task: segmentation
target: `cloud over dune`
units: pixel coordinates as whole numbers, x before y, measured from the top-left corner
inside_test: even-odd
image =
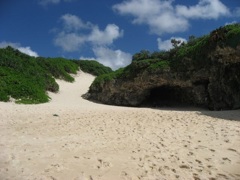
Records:
[[[124,31],[115,24],[107,24],[104,29],[100,29],[99,26],[90,22],[84,22],[80,17],[70,14],[66,14],[60,17],[62,27],[58,31],[54,40],[54,45],[61,47],[64,51],[69,52],[78,51],[82,46],[86,45],[90,46],[95,56],[96,57],[90,58],[96,60],[105,65],[115,69],[128,65],[131,61],[131,54],[124,52],[120,50],[115,50],[111,48],[111,47],[116,40],[124,36]]]
[[[121,67],[123,67],[129,64],[131,64],[130,63],[132,59],[132,55],[128,53],[122,51],[118,49],[119,50],[113,50],[109,48],[105,47],[95,47],[93,50],[94,53],[96,57],[96,61],[97,60],[101,63],[105,65],[110,67],[115,70]]]
[[[123,36],[123,30],[120,29],[117,25],[113,24],[107,24],[105,28],[106,29],[101,30],[98,26],[93,24],[89,22],[84,22],[78,17],[74,15],[68,14],[64,14],[60,19],[63,25],[63,26],[58,33],[55,39],[54,40],[55,45],[60,47],[65,51],[71,52],[72,51],[76,51],[82,45],[86,43],[90,43],[94,46],[101,45],[111,45],[114,41]]]

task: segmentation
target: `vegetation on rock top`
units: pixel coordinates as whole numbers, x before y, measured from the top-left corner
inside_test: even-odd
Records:
[[[200,37],[190,36],[188,42],[180,42],[174,39],[171,41],[174,48],[168,51],[152,52],[143,50],[133,55],[131,64],[126,67],[110,73],[99,76],[95,79],[90,88],[87,98],[108,104],[132,106],[139,106],[146,98],[150,98],[156,101],[156,95],[161,102],[161,98],[166,99],[160,94],[165,94],[169,99],[188,104],[207,107],[214,110],[227,109],[235,109],[240,108],[240,73],[238,69],[240,68],[240,24],[231,24],[217,29],[204,36]]]
[[[143,50],[138,53],[134,54],[132,58],[132,63],[128,66],[107,74],[97,77],[93,83],[92,86],[108,81],[122,77],[129,77],[135,76],[141,71],[151,71],[153,74],[157,71],[170,68],[176,71],[186,71],[191,65],[193,69],[199,69],[207,65],[211,62],[208,57],[211,52],[214,51],[217,46],[224,47],[229,47],[236,48],[240,41],[240,24],[233,24],[221,27],[213,31],[209,34],[201,37],[190,36],[187,43],[182,42],[179,46],[173,43],[174,48],[168,51],[153,52],[153,53],[147,50]]]

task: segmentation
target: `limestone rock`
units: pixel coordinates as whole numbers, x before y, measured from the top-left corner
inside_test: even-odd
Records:
[[[128,106],[141,106],[145,105],[150,106],[164,106],[187,105],[204,107],[213,110],[238,109],[240,108],[240,43],[235,47],[228,46],[223,40],[225,35],[220,36],[223,37],[216,39],[220,42],[213,42],[216,38],[210,37],[204,48],[199,50],[200,54],[184,56],[177,63],[169,61],[173,64],[172,65],[159,68],[150,68],[155,61],[145,61],[133,62],[119,76],[97,83],[92,84],[86,98],[108,104]],[[222,33],[227,33],[227,31],[223,31],[220,29]],[[216,32],[215,33],[211,36],[216,36]],[[176,57],[172,56],[173,60]]]

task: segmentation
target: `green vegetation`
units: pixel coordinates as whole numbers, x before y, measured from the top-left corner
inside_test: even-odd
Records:
[[[225,27],[228,33],[227,32],[226,39],[226,44],[227,44],[232,47],[234,48],[238,47],[236,46],[239,45],[240,39],[240,24],[232,24],[234,25],[229,25]]]
[[[142,71],[149,71],[154,72],[160,69],[166,69],[170,67],[169,65],[169,61],[165,61],[165,60],[160,61],[156,59],[145,59],[147,60],[134,61],[128,66],[124,68],[121,68],[113,72],[106,74],[101,75],[96,78],[95,79],[92,85],[92,86],[99,85],[104,82],[110,81],[114,79],[123,78],[123,79],[128,78],[132,78],[136,76],[136,74]]]
[[[10,47],[4,49],[0,49],[0,95],[1,93],[0,101],[9,101],[10,97],[17,99],[17,103],[28,103],[26,104],[35,103],[41,103],[48,102],[49,98],[46,93],[46,91],[56,92],[60,89],[54,78],[59,78],[71,82],[74,80],[68,73],[74,73],[78,70],[78,66],[74,63],[60,58],[48,58],[46,59],[41,57],[37,58],[32,57],[22,53],[21,52]]]
[[[153,54],[147,50],[142,50],[138,53],[134,54],[132,58],[132,63],[128,66],[114,72],[97,77],[93,83],[92,86],[98,85],[111,80],[121,78],[132,78],[136,77],[139,72],[147,71],[153,73],[157,73],[157,71],[170,68],[175,71],[182,71],[198,69],[210,65],[209,56],[211,52],[215,50],[217,46],[222,47],[229,47],[236,48],[240,43],[240,24],[234,24],[221,27],[213,31],[208,35],[203,36],[198,38],[194,36],[190,36],[187,43],[181,43],[175,40],[172,41],[174,48],[168,51],[153,52]]]
[[[141,50],[140,52],[133,55],[132,60],[137,60],[135,61],[143,60],[151,58],[151,54],[150,51],[146,50]]]
[[[171,68],[172,68],[177,71],[184,71],[190,67],[191,65],[193,70],[202,68],[202,67],[210,65],[209,56],[216,48],[217,46],[221,48],[227,47],[236,48],[240,43],[240,24],[232,24],[234,25],[229,25],[222,27],[219,28],[213,31],[208,35],[203,36],[198,38],[193,38],[189,39],[189,42],[179,47],[170,50]]]
[[[169,61],[163,60],[164,61],[159,61],[150,65],[149,68],[150,72],[151,71],[159,69],[166,69],[170,67],[170,65]]]
[[[36,59],[39,66],[46,70],[54,77],[58,79],[62,79],[69,82],[73,82],[74,80],[74,78],[68,73],[74,74],[78,71],[79,67],[74,63],[70,61],[63,58],[43,58],[41,57]]]
[[[96,77],[92,85],[98,85],[102,83],[102,82],[106,82],[111,80],[114,79],[121,77],[121,75],[123,75],[125,70],[128,68],[121,68],[117,70],[110,73],[104,74],[101,75]]]
[[[0,49],[0,100],[5,102],[9,101],[11,97],[17,100],[17,103],[31,104],[44,103],[49,101],[49,97],[47,96],[46,91],[56,92],[60,89],[54,78],[62,79],[69,82],[73,82],[74,78],[69,74],[76,74],[81,65],[82,70],[95,75],[106,73],[112,70],[96,62],[92,61],[87,61],[81,62],[79,61],[67,60],[63,58],[47,58],[39,57],[35,58],[22,53],[21,52],[10,47],[4,49]]]
[[[9,95],[14,98],[19,100],[16,102],[23,103],[27,102],[32,103],[41,103],[46,102],[48,101],[48,97],[43,90],[43,86],[46,81],[46,79],[40,79],[35,76],[28,77],[26,74],[22,74],[21,72],[17,72],[9,68],[0,67],[0,78],[1,76],[0,83],[0,100],[3,101],[8,101],[9,99]],[[55,89],[59,89],[57,84],[52,84],[52,86],[55,86]]]
[[[113,72],[112,71],[112,69],[108,67],[104,66],[98,62],[93,60],[89,61],[91,60],[75,60],[74,62],[79,65],[81,70],[87,73],[89,73],[93,75],[98,76],[104,74]]]

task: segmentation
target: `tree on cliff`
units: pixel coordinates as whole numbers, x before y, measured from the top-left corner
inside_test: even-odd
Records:
[[[149,59],[150,57],[150,51],[146,50],[141,50],[140,52],[133,55],[132,59],[133,61],[136,60],[140,60]]]

